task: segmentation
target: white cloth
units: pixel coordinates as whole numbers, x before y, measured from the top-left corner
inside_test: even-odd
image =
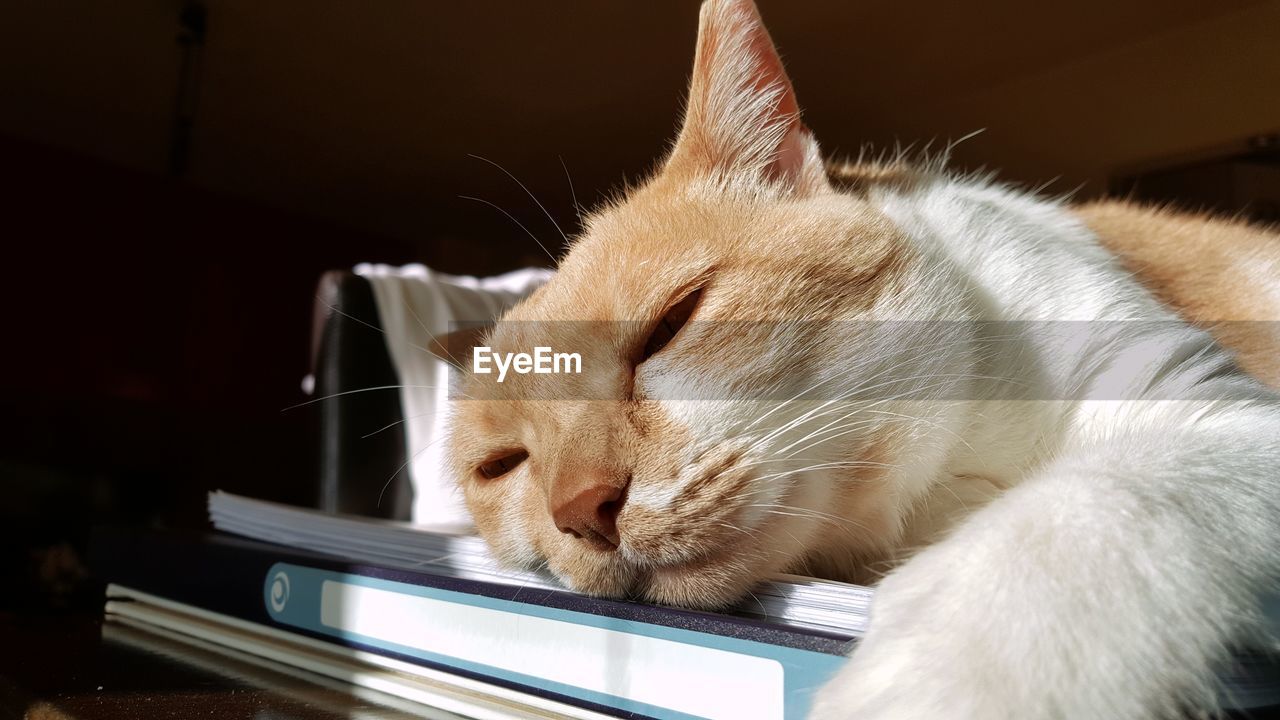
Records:
[[[468,528],[472,524],[453,479],[447,476],[444,463],[449,370],[449,365],[430,354],[426,349],[431,338],[451,331],[450,322],[489,322],[541,285],[553,274],[550,270],[531,268],[487,278],[447,275],[417,264],[400,267],[376,264],[360,264],[353,272],[370,280],[389,354],[403,386],[400,391],[405,421],[403,425],[413,497],[411,520],[444,532]]]

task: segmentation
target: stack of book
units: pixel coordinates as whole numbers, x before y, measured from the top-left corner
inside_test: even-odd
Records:
[[[477,537],[432,533],[404,523],[328,514],[216,492],[209,497],[209,514],[217,533],[192,536],[104,530],[94,538],[92,562],[108,580],[108,619],[285,664],[471,718],[529,717],[794,720],[805,717],[814,692],[836,672],[866,626],[872,590],[861,586],[797,576],[777,576],[759,586],[731,612],[714,613],[587,597],[566,590],[549,576],[501,567]],[[1268,656],[1241,654],[1224,675],[1224,704],[1247,708],[1280,703],[1280,672]]]
[[[865,624],[871,592],[867,587],[782,575],[758,587],[732,612],[712,613],[587,597],[565,590],[552,577],[500,567],[477,537],[429,533],[405,523],[333,515],[215,492],[209,499],[210,519],[219,533],[197,536],[102,530],[94,539],[93,564],[109,580],[107,612],[117,622],[156,627],[472,717],[614,717],[762,719],[804,718],[813,692],[838,669]]]

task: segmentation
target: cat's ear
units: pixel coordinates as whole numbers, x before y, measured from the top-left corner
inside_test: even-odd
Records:
[[[492,324],[468,326],[440,335],[432,337],[426,347],[433,355],[460,370],[466,370],[471,358],[474,347],[480,343],[493,326]]]
[[[670,172],[717,177],[731,181],[747,178],[776,183],[799,192],[813,192],[828,185],[816,141],[802,122],[794,90],[771,39],[752,0],[708,0],[702,5],[695,58],[683,125],[666,167]]]

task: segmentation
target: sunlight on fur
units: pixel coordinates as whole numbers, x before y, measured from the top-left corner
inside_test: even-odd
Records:
[[[472,374],[462,379],[454,424],[452,462],[479,530],[500,556],[515,564],[547,568],[581,592],[703,608],[725,607],[770,573],[791,571],[880,584],[869,633],[817,702],[818,718],[1149,718],[1212,704],[1211,672],[1230,642],[1256,630],[1259,594],[1280,574],[1280,404],[1263,383],[1280,383],[1280,341],[1271,322],[1280,318],[1280,236],[1240,224],[1109,203],[1076,208],[979,179],[949,175],[937,163],[825,164],[758,13],[748,0],[712,0],[704,5],[684,123],[669,155],[651,179],[590,216],[553,280],[507,314],[484,341],[496,352],[520,352],[538,343],[585,354],[581,376],[510,376],[500,387]],[[995,339],[984,332],[986,321],[1071,322],[1084,329],[1065,336],[1044,330]],[[882,327],[919,327],[910,337],[877,337]],[[1038,400],[1008,399],[1008,387],[1026,389]],[[1115,397],[1088,393],[1105,384]]]

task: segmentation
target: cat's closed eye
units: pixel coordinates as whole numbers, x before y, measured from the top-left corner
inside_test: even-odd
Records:
[[[480,464],[477,468],[477,473],[482,477],[488,480],[500,478],[516,468],[528,458],[529,454],[526,450],[514,450],[503,453],[499,456]]]
[[[653,329],[644,346],[639,361],[643,362],[659,352],[668,345],[686,324],[696,309],[703,290],[699,288],[691,292],[668,310]]]

